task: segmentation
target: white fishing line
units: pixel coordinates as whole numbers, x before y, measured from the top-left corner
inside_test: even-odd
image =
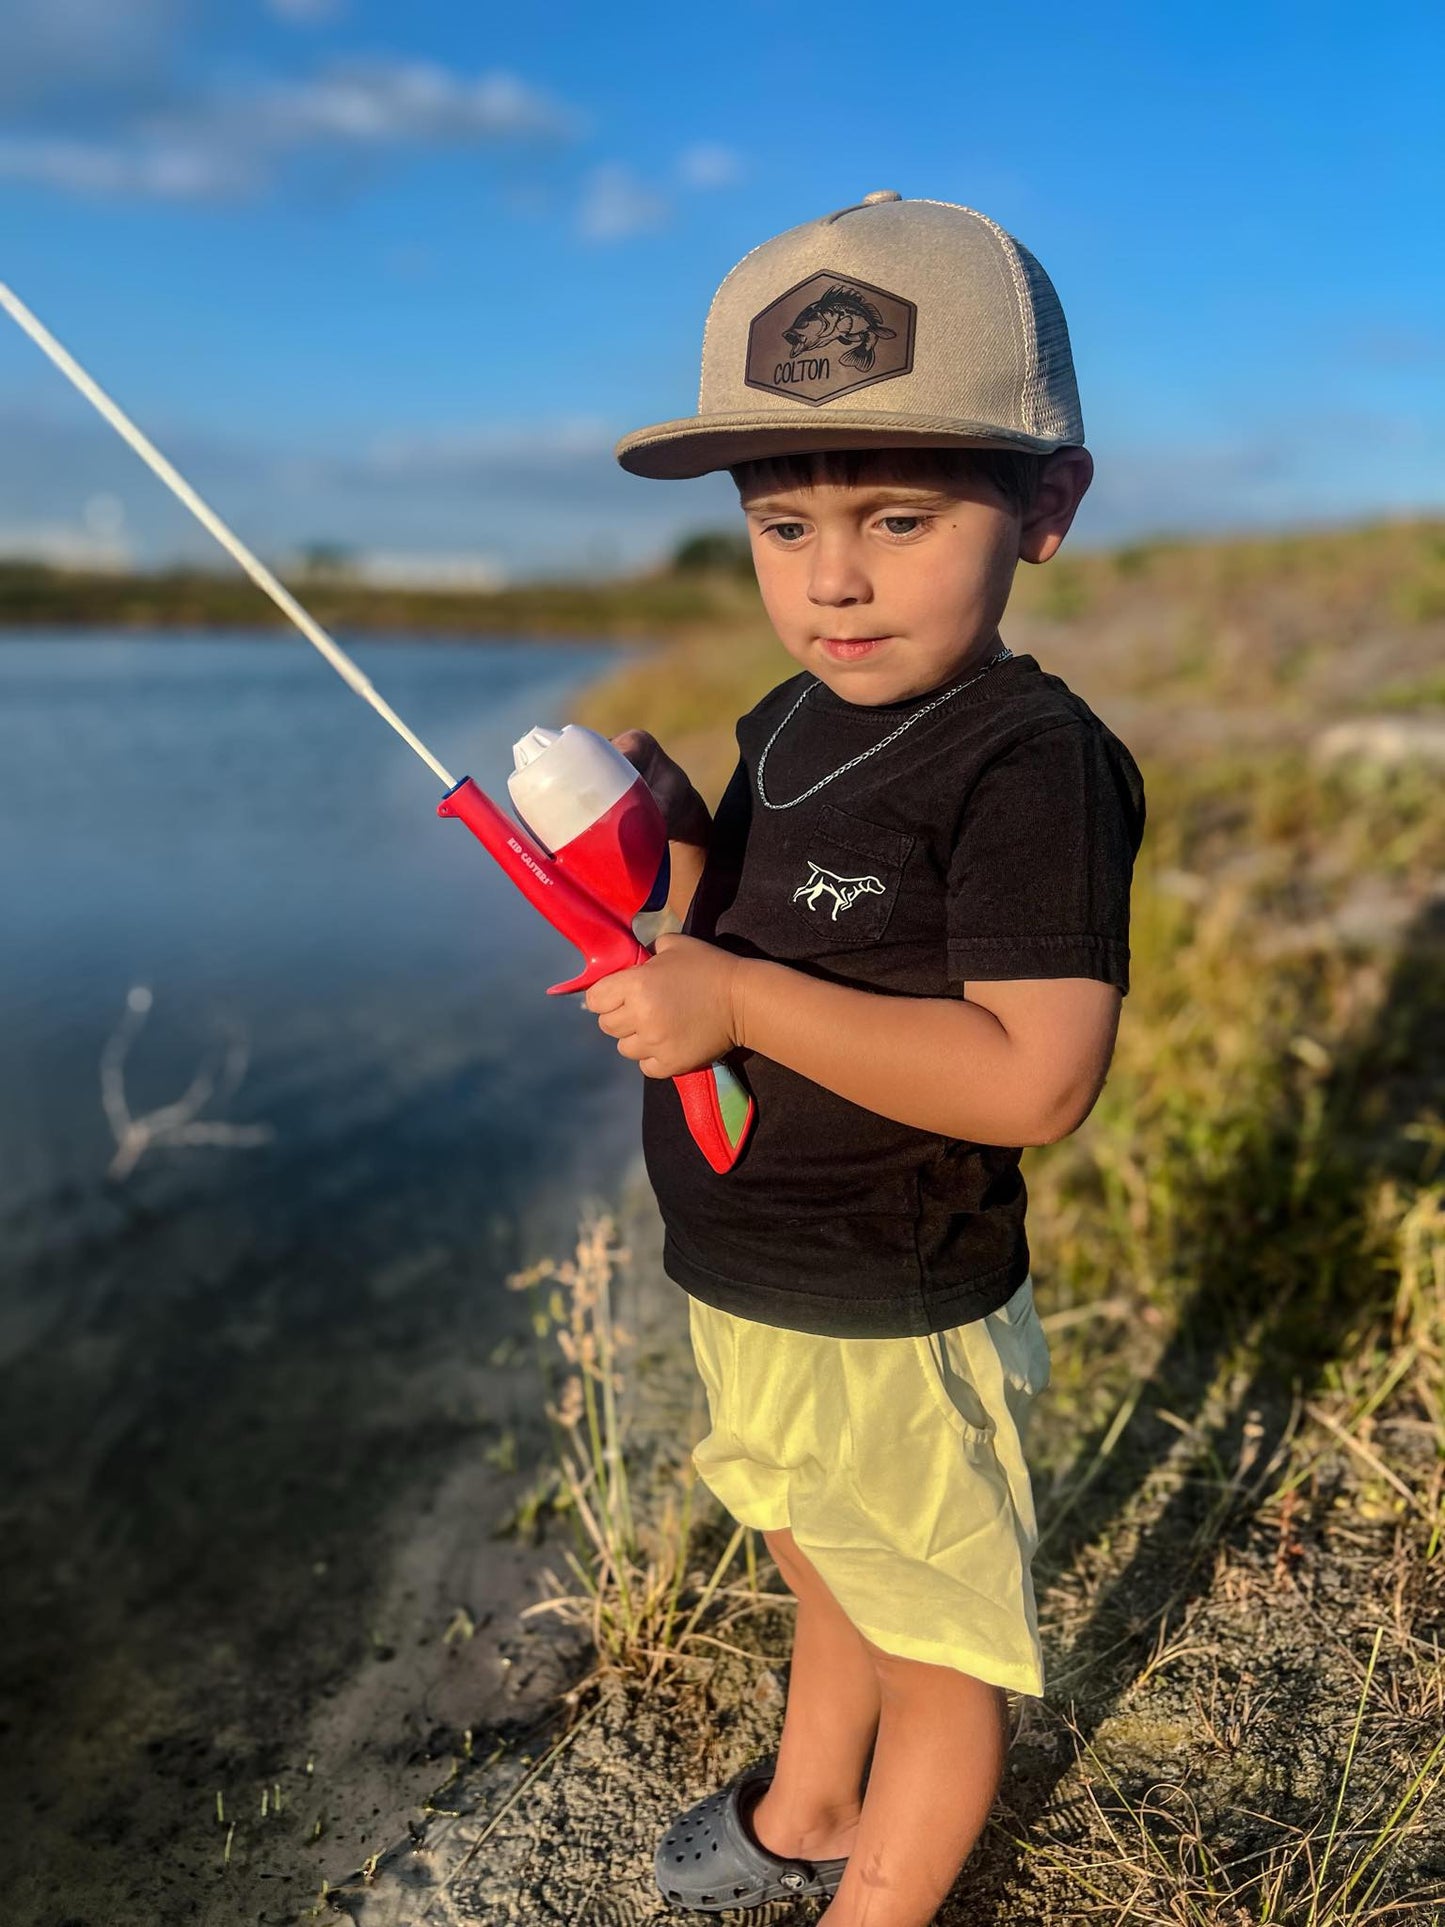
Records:
[[[392,727],[450,789],[455,779],[389,706],[350,658],[227,526],[53,336],[6,284],[0,281],[0,303],[26,333],[220,543],[347,682]]]

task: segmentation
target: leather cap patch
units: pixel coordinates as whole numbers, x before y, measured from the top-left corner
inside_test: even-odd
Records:
[[[847,276],[822,270],[786,291],[753,319],[749,332],[745,378],[747,385],[816,406],[864,386],[911,372],[917,307],[906,299]]]

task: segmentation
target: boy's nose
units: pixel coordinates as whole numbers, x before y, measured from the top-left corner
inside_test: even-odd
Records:
[[[808,585],[809,601],[819,606],[846,606],[871,599],[871,589],[865,573],[849,546],[820,542],[815,545]]]

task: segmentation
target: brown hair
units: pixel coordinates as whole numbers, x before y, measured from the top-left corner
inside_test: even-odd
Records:
[[[778,455],[736,464],[728,470],[739,489],[754,487],[779,490],[804,489],[818,484],[852,487],[865,478],[942,486],[979,480],[992,487],[1015,510],[1023,514],[1032,504],[1047,454],[1003,449],[920,447],[889,447]]]

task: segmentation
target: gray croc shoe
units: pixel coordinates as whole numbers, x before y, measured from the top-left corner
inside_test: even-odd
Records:
[[[748,1768],[720,1791],[701,1800],[673,1822],[657,1846],[654,1865],[657,1884],[665,1899],[674,1906],[709,1911],[745,1909],[771,1902],[814,1895],[830,1899],[836,1892],[848,1863],[847,1857],[817,1861],[782,1858],[771,1853],[753,1837],[744,1816],[774,1777],[775,1765],[771,1760]]]

